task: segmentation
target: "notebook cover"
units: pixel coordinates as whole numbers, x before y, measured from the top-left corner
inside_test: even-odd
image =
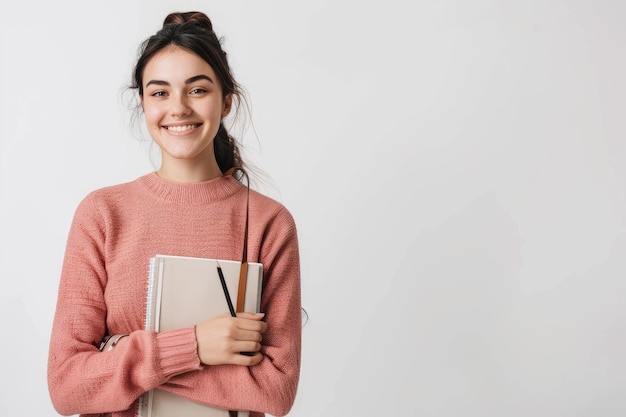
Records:
[[[162,255],[157,255],[150,260],[146,321],[146,330],[163,331],[192,325],[228,311],[228,306],[217,270],[217,264],[215,259]],[[143,395],[139,417],[169,417],[177,415],[188,417],[229,417],[228,411],[193,402],[177,395],[158,389],[154,389]],[[248,263],[247,281],[243,311],[259,313],[263,271],[261,263]],[[222,270],[233,305],[236,305],[238,292],[239,274],[241,262],[229,260],[218,260]],[[238,417],[247,417],[249,412],[239,411]]]

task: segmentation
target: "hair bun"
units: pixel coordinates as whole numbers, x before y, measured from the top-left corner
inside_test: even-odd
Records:
[[[208,16],[204,13],[195,11],[189,12],[174,12],[167,15],[163,23],[163,27],[169,24],[175,24],[192,23],[196,24],[204,29],[209,31],[213,31],[212,23]]]

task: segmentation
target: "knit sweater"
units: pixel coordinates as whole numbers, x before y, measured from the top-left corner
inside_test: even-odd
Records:
[[[48,386],[53,405],[61,415],[73,414],[128,417],[137,415],[139,398],[144,392],[157,387],[206,404],[226,409],[251,410],[250,416],[284,415],[291,409],[296,394],[300,370],[301,330],[299,250],[295,224],[291,215],[283,205],[255,191],[250,190],[248,262],[262,262],[264,274],[261,306],[268,328],[262,342],[263,361],[253,366],[220,365],[206,367],[199,360],[194,326],[160,332],[144,330],[149,258],[157,254],[241,260],[245,217],[246,187],[229,175],[199,183],[177,183],[160,178],[155,172],[130,182],[103,188],[88,194],[77,207],[68,237],[50,343],[48,366]],[[106,334],[130,334],[111,351],[100,352],[97,347]]]

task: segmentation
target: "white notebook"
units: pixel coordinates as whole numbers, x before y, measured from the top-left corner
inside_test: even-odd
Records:
[[[147,330],[163,331],[193,325],[215,316],[230,311],[217,270],[217,263],[215,259],[162,255],[157,255],[150,259],[146,321],[145,325]],[[229,417],[229,411],[193,402],[177,395],[158,389],[152,389],[141,397],[139,417],[170,417],[174,416],[197,417]],[[261,263],[248,263],[247,278],[243,311],[259,313],[262,285],[263,269]],[[219,260],[233,306],[237,304],[238,291],[241,262],[229,260]],[[250,414],[246,411],[238,411],[238,417],[246,417]]]

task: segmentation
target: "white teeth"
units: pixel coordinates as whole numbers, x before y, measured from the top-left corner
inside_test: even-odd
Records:
[[[186,125],[184,126],[169,126],[166,128],[170,131],[175,132],[184,132],[192,129],[196,127],[196,125]]]

